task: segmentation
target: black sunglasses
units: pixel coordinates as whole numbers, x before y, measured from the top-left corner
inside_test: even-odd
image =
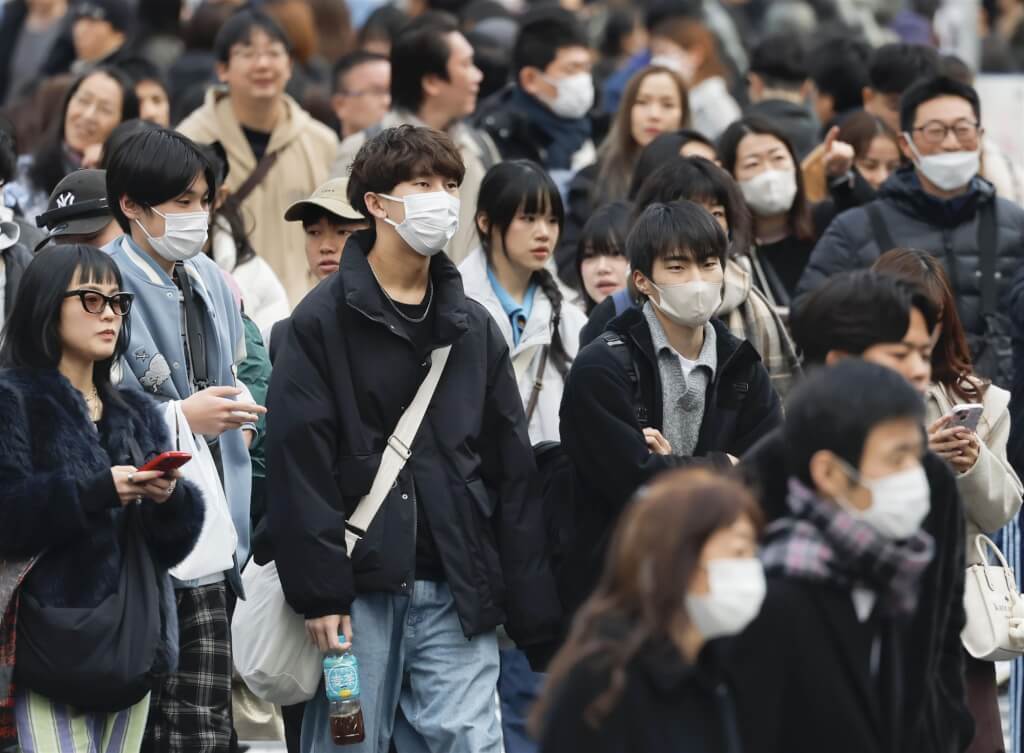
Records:
[[[125,316],[129,312],[134,298],[134,294],[119,291],[110,297],[93,290],[74,289],[66,292],[63,297],[66,298],[78,296],[85,311],[90,314],[99,315],[109,306],[114,314],[118,316]]]

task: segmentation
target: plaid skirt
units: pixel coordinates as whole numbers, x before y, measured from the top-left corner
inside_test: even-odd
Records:
[[[230,750],[232,737],[231,692],[232,664],[226,590],[225,583],[176,590],[180,638],[180,653],[178,671],[167,677],[161,687],[153,691],[143,750],[149,753],[226,753]]]

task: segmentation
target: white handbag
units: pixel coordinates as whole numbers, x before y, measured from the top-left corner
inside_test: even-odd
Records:
[[[204,520],[197,542],[187,557],[169,571],[172,576],[183,581],[194,580],[232,569],[237,545],[237,534],[212,454],[204,438],[194,435],[178,401],[171,401],[165,404],[165,420],[178,450],[190,452],[193,458],[181,468],[182,476],[200,488],[204,501]]]
[[[982,563],[969,566],[966,572],[964,595],[966,623],[961,635],[962,642],[969,655],[984,661],[1003,661],[1015,659],[1024,654],[1024,601],[1018,591],[1014,573],[1000,550],[987,536],[979,534],[974,541]],[[994,552],[999,564],[991,566],[986,548]]]
[[[242,580],[248,598],[238,603],[232,621],[232,638],[235,669],[255,696],[270,702],[288,706],[313,698],[319,684],[322,656],[306,632],[304,618],[287,605],[274,562],[261,566],[251,561],[243,571]],[[450,354],[451,345],[433,351],[430,369],[386,444],[381,461],[368,494],[364,496],[346,522],[345,540],[349,556],[371,524],[411,454],[411,448]]]

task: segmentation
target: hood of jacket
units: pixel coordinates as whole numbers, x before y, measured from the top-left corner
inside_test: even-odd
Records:
[[[231,107],[228,91],[225,87],[210,87],[207,92],[202,107],[189,117],[190,125],[189,132],[194,134],[193,140],[202,143],[220,141],[233,165],[238,164],[244,173],[252,172],[256,165],[256,160],[248,141]],[[274,127],[267,149],[267,153],[278,150],[301,138],[316,121],[288,95],[282,95],[285,108],[284,115]]]
[[[723,300],[716,313],[716,317],[726,317],[741,306],[748,298],[752,285],[752,278],[749,272],[735,260],[730,258],[726,262],[723,291]]]
[[[943,200],[925,193],[913,164],[901,168],[890,176],[878,191],[878,198],[891,200],[906,214],[918,217],[929,224],[941,227],[955,227],[971,220],[980,207],[994,200],[996,195],[995,188],[990,182],[979,176],[974,177],[967,193],[949,200]]]

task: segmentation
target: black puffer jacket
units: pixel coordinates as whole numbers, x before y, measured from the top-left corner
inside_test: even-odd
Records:
[[[375,280],[367,259],[373,232],[363,232],[348,241],[340,269],[305,297],[292,314],[287,336],[279,343],[267,401],[268,524],[284,594],[293,608],[309,617],[347,613],[357,593],[385,592],[411,594],[415,577],[417,491],[466,636],[472,637],[504,624],[519,645],[538,643],[554,637],[560,616],[553,577],[546,561],[541,503],[529,490],[536,468],[506,342],[485,308],[465,297],[458,269],[443,253],[432,258],[430,267],[436,322],[428,349],[450,344],[454,346],[407,463],[351,560],[344,543],[345,521],[371,487],[387,439],[428,371],[429,361],[413,347],[394,309]]]
[[[781,422],[781,404],[757,352],[747,341],[737,340],[719,320],[711,320],[716,332],[718,369],[706,392],[705,411],[693,457],[654,455],[648,449],[633,403],[634,387],[624,367],[607,342],[599,338],[583,349],[574,361],[566,381],[560,413],[560,434],[563,447],[576,469],[580,486],[574,517],[574,549],[562,574],[565,607],[574,607],[589,594],[603,566],[604,554],[620,514],[637,489],[661,471],[689,464],[713,464],[725,469],[732,465],[725,453],[738,457]],[[664,425],[662,387],[650,330],[641,309],[630,309],[611,322],[607,329],[621,335],[634,355],[640,395],[650,426],[660,431]]]
[[[940,201],[923,192],[913,167],[906,167],[891,176],[881,188],[875,205],[881,209],[883,221],[896,246],[927,250],[943,261],[955,289],[960,316],[968,334],[982,335],[978,230],[979,208],[996,201],[997,275],[1000,310],[1004,310],[1011,282],[1024,257],[1024,209],[1008,200],[996,197],[994,187],[984,179],[976,178],[970,193],[951,201]],[[881,255],[866,208],[860,207],[842,214],[833,221],[814,249],[798,287],[795,307],[799,307],[799,298],[815,289],[827,278],[836,273],[869,267]]]

